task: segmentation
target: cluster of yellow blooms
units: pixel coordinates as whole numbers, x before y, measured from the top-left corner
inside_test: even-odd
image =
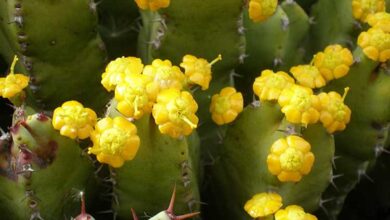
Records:
[[[4,98],[11,98],[21,93],[24,88],[28,86],[29,78],[29,77],[22,74],[15,74],[14,72],[14,68],[18,60],[19,59],[15,56],[11,66],[9,74],[5,77],[0,77],[0,96]]]
[[[331,133],[345,129],[345,125],[349,122],[351,112],[347,106],[343,104],[343,99],[339,99],[335,96],[324,93],[320,96],[314,94],[312,89],[319,88],[325,86],[328,81],[345,76],[353,62],[352,54],[349,50],[338,45],[330,45],[322,52],[317,53],[313,58],[312,65],[300,65],[292,67],[290,71],[296,79],[298,84],[295,84],[295,80],[286,73],[282,71],[275,73],[270,70],[266,70],[262,71],[261,76],[257,77],[253,85],[254,93],[259,97],[261,101],[277,101],[281,107],[281,111],[285,114],[287,120],[292,123],[302,124],[305,126],[321,121],[326,128]],[[330,111],[329,103],[335,103]],[[333,94],[336,92],[332,92],[328,94]]]
[[[123,165],[124,161],[133,159],[136,154],[140,144],[136,126],[130,121],[138,119],[147,114],[152,114],[161,133],[166,134],[174,138],[190,135],[197,126],[199,120],[196,114],[198,106],[191,93],[185,90],[194,85],[200,85],[203,91],[208,88],[211,80],[211,66],[222,58],[220,54],[213,62],[187,54],[180,65],[184,71],[167,60],[156,59],[149,65],[144,66],[140,59],[135,57],[126,57],[118,58],[108,64],[102,76],[101,82],[106,90],[115,92],[116,108],[123,116],[114,118],[107,117],[97,121],[96,113],[88,108],[84,108],[82,104],[76,101],[68,101],[54,111],[52,124],[55,129],[60,130],[61,134],[70,138],[84,139],[90,137],[94,145],[89,148],[89,153],[95,154],[99,162],[109,164],[113,167],[119,167]],[[213,96],[210,108],[214,121],[218,124],[231,123],[243,109],[243,99],[241,93],[236,92],[234,88],[229,87],[222,90],[220,94]]]
[[[369,58],[375,61],[384,62],[388,61],[390,58],[390,14],[385,12],[386,4],[384,0],[353,0],[352,5],[353,13],[354,17],[364,23],[368,23],[371,27],[368,31],[363,32],[359,35],[357,43],[362,48],[365,55]]]
[[[334,92],[314,94],[313,89],[324,87],[331,80],[341,78],[347,74],[353,62],[353,58],[352,54],[349,50],[338,45],[329,45],[325,50],[314,55],[312,62],[308,65],[300,65],[292,67],[290,71],[294,78],[285,72],[281,71],[275,73],[270,70],[266,70],[262,71],[261,76],[257,77],[253,85],[253,91],[258,96],[261,101],[273,101],[278,103],[288,122],[306,126],[320,121],[329,133],[344,130],[347,124],[350,120],[351,110],[343,103],[348,90],[348,87],[342,98],[338,93]],[[310,172],[314,162],[315,158],[314,154],[310,151],[311,147],[307,141],[298,136],[290,135],[285,138],[281,138],[275,141],[271,147],[267,160],[268,170],[282,182],[297,182]]]
[[[267,193],[263,192],[255,195],[249,200],[248,200],[244,206],[245,211],[252,217],[256,219],[258,218],[267,217],[273,215],[275,220],[318,220],[315,216],[305,212],[303,208],[297,205],[290,205],[283,209],[279,209],[283,206],[282,202],[282,198],[279,194],[272,192]]]

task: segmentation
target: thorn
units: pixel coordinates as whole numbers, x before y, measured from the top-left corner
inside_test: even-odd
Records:
[[[342,157],[338,155],[339,156],[333,156],[332,159],[332,165],[334,169],[338,169],[336,167],[336,165],[335,161],[340,158]]]
[[[233,70],[232,70],[229,75],[229,79],[230,85],[234,85],[234,77],[237,77],[242,78],[243,76],[237,73]]]
[[[134,209],[132,207],[131,209],[133,220],[138,220],[138,218]]]
[[[316,24],[315,17],[309,17],[309,21],[308,19],[309,23],[309,24],[313,25]]]
[[[281,58],[276,58],[273,60],[273,64],[275,68],[276,67],[283,64],[283,62]]]
[[[39,211],[35,211],[37,212],[32,213],[30,217],[30,220],[38,220],[36,219],[40,220],[44,220],[41,216]]]
[[[374,180],[366,174],[366,170],[364,168],[360,168],[358,171],[358,182],[362,181],[361,180],[361,178],[362,176],[367,178],[370,182],[374,183]]]
[[[246,58],[250,56],[249,55],[244,53],[243,53],[241,54],[240,54],[238,59],[240,64],[243,64]]]
[[[286,2],[285,0],[286,4],[292,4],[296,1],[292,0],[286,0]]]
[[[200,214],[200,212],[193,212],[195,213],[191,213],[183,215],[178,216],[173,219],[175,220],[182,220],[194,217]]]
[[[252,107],[256,108],[261,106],[261,102],[258,100],[253,100],[251,104]]]
[[[329,216],[329,212],[328,211],[324,205],[324,204],[333,200],[335,199],[333,198],[325,199],[325,200],[321,198],[319,202],[319,207],[321,207],[321,208],[327,216]]]
[[[166,211],[169,213],[173,213],[174,204],[176,196],[176,185],[175,183],[174,187],[170,202],[168,209]]]
[[[288,17],[287,16],[283,16],[281,20],[282,28],[283,31],[287,31],[288,27],[290,23],[290,21]]]
[[[340,177],[344,176],[344,174],[339,174],[335,175],[332,175],[330,181],[331,184],[338,192],[339,190],[334,181],[336,179]]]

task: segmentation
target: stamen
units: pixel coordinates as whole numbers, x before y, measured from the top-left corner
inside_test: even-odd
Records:
[[[342,98],[343,103],[346,96],[347,95],[350,88],[349,87],[345,87],[347,88],[344,88],[344,93],[342,97]]]
[[[14,74],[14,68],[16,64],[17,60],[18,62],[18,57],[15,55],[12,63],[10,69],[10,74]]]
[[[210,65],[211,66],[217,62],[223,59],[222,58],[221,54],[220,53],[217,57],[218,58],[216,58],[208,64]]]
[[[193,129],[197,127],[197,125],[193,123],[185,116],[181,116],[181,119],[185,122]]]

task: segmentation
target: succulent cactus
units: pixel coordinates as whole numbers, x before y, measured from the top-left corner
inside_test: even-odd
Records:
[[[3,130],[0,139],[0,217],[7,219],[138,219],[136,212],[146,214],[139,218],[162,219],[276,219],[327,219],[350,218],[356,215],[342,206],[346,198],[359,182],[384,168],[376,168],[376,159],[390,147],[390,78],[389,74],[390,44],[390,16],[387,11],[390,1],[378,0],[284,0],[228,0],[222,1],[176,0],[46,1],[0,0],[0,70],[6,73],[0,79],[0,96],[13,104],[13,119],[2,112],[2,118],[9,118],[10,123],[2,122]],[[78,201],[82,198],[81,215]]]

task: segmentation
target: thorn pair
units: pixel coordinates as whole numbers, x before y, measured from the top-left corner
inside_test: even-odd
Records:
[[[188,219],[200,214],[200,212],[196,212],[177,216],[173,213],[174,205],[176,194],[176,185],[175,185],[172,196],[170,202],[169,206],[168,206],[167,210],[166,210],[162,212],[166,215],[165,216],[169,217],[170,220],[181,220]],[[131,208],[132,216],[133,216],[133,220],[138,220],[138,218],[133,208]],[[153,217],[149,219],[154,219],[154,217]]]

